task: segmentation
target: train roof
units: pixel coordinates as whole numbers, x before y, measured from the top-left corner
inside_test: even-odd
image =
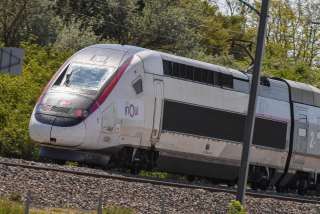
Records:
[[[200,68],[212,70],[223,73],[228,74],[240,79],[249,80],[251,75],[247,75],[237,70],[218,65],[208,63],[175,55],[143,48],[135,46],[115,44],[98,44],[87,47],[81,51],[87,52],[85,51],[90,51],[90,48],[103,48],[114,49],[129,53],[130,54],[134,54],[139,52],[143,52],[142,55],[146,56],[150,55],[159,54],[163,59],[173,61],[179,63],[184,63],[184,64],[196,66]],[[294,102],[306,104],[320,107],[320,89],[308,84],[303,83],[289,80],[285,80],[291,88],[291,95]]]
[[[208,63],[188,58],[162,52],[138,47],[134,46],[127,45],[111,44],[96,44],[98,45],[94,45],[87,47],[90,48],[104,48],[115,49],[126,52],[134,53],[141,52],[143,51],[146,57],[149,53],[151,55],[155,53],[159,54],[163,59],[174,61],[180,63],[184,63],[184,64],[196,66],[200,68],[212,70],[223,73],[232,75],[232,76],[246,80],[248,80],[248,76],[243,73],[237,70],[218,65]]]
[[[294,102],[306,104],[315,106],[320,107],[320,89],[317,88],[311,85],[299,82],[288,80],[286,80],[289,85],[291,89],[291,93],[292,99]]]
[[[92,45],[82,50],[86,50],[88,48],[105,48],[114,49],[126,52],[130,52],[135,53],[140,51],[149,50],[147,49],[135,46],[128,45],[112,44],[94,44],[96,45]]]

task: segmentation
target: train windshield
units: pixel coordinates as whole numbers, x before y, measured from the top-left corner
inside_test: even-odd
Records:
[[[64,86],[68,87],[77,88],[85,88],[89,89],[98,90],[108,79],[112,74],[114,70],[112,67],[101,66],[88,64],[82,64],[74,63],[69,66],[65,77]]]

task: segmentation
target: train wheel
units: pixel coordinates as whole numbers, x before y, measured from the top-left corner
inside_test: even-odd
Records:
[[[227,182],[227,186],[230,187],[234,187],[236,185],[237,181],[235,180],[231,180]]]
[[[133,163],[131,167],[130,168],[130,173],[134,175],[138,175],[139,174],[141,170],[138,163]]]
[[[307,193],[308,185],[308,181],[307,179],[303,179],[303,178],[299,180],[297,192],[299,195],[305,195]]]
[[[255,191],[258,189],[258,184],[256,182],[252,182],[251,185],[251,189]]]
[[[186,177],[187,181],[192,182],[196,181],[195,180],[195,176],[191,175],[187,175]]]
[[[258,185],[260,189],[264,191],[268,189],[269,185],[269,181],[267,177],[265,176],[264,176],[260,179],[259,184],[260,185]]]
[[[253,166],[252,165],[250,174],[251,180],[251,188],[254,190],[260,189],[264,191],[264,190],[268,189],[270,181],[269,178],[269,173],[267,168],[266,167],[258,166]]]
[[[277,185],[276,188],[276,192],[281,193],[287,193],[288,191],[288,187],[284,186]]]

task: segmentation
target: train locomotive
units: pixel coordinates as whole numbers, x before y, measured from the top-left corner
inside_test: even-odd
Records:
[[[41,145],[41,155],[49,158],[87,162],[93,162],[112,167],[128,167],[134,171],[155,168],[179,174],[204,177],[217,181],[224,181],[232,184],[236,183],[240,164],[242,141],[246,116],[251,75],[232,69],[160,52],[132,46],[109,44],[99,44],[82,49],[69,58],[54,75],[37,102],[30,120],[29,133],[32,140]],[[292,188],[303,194],[310,189],[319,190],[320,184],[320,90],[310,85],[284,79],[261,77],[260,88],[257,104],[257,114],[251,156],[251,162],[248,180],[253,188],[265,189],[275,187],[279,192]]]

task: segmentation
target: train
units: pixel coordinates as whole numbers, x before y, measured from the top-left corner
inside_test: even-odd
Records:
[[[214,181],[223,181],[231,185],[237,183],[240,164],[243,136],[252,74],[225,67],[148,49],[128,45],[106,44],[97,44],[85,48],[77,52],[66,61],[54,75],[43,91],[36,104],[31,116],[29,127],[30,138],[41,147],[40,156],[55,159],[94,163],[110,167],[125,167],[137,172],[142,169],[150,170],[157,169],[173,173],[186,175],[190,177],[204,177]],[[252,188],[265,190],[272,187],[281,192],[293,189],[303,194],[308,190],[320,190],[320,90],[310,85],[280,78],[261,77],[257,103],[257,111],[253,144],[251,148],[250,165],[248,180]]]

